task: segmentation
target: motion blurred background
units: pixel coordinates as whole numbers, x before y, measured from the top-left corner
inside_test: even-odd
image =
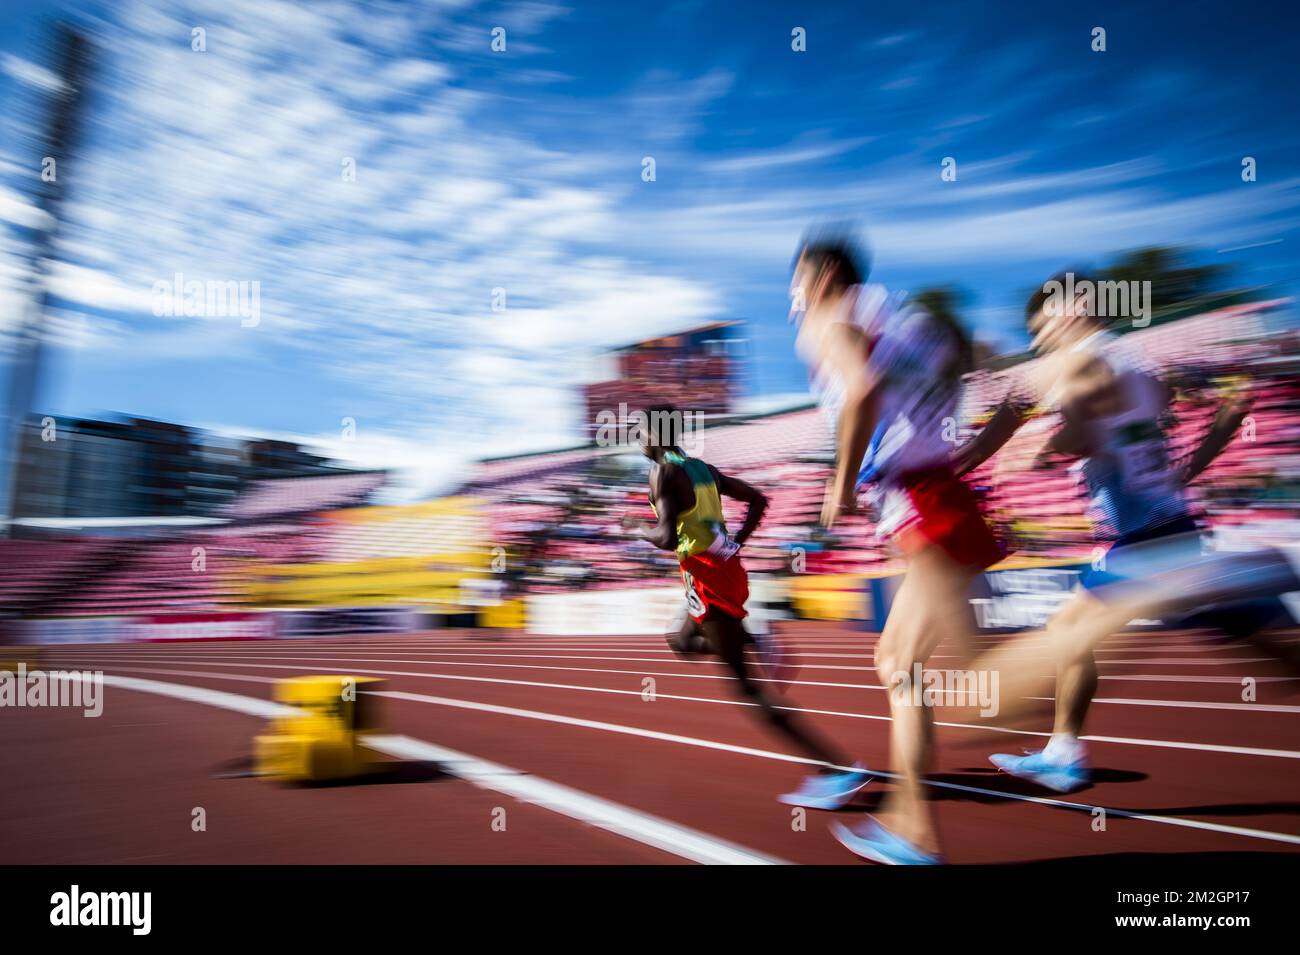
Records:
[[[955,315],[979,341],[958,437],[972,433],[1029,367],[1022,302],[1046,276],[1071,265],[1114,279],[1152,282],[1151,326],[1117,325],[1125,347],[1162,368],[1179,389],[1174,445],[1185,453],[1215,413],[1214,389],[1252,392],[1250,425],[1194,488],[1207,520],[1226,544],[1297,540],[1300,351],[1293,300],[1300,221],[1296,84],[1286,83],[1296,14],[1259,3],[1095,4],[1026,11],[1012,4],[890,4],[812,12],[802,5],[509,3],[201,2],[31,3],[6,4],[0,56],[0,325],[6,356],[0,604],[11,638],[49,641],[415,630],[454,623],[579,631],[586,620],[554,615],[553,596],[669,584],[676,562],[623,537],[621,518],[645,515],[645,465],[636,449],[600,438],[597,417],[667,400],[702,415],[701,456],[772,493],[774,504],[749,553],[772,612],[849,620],[871,615],[861,583],[897,568],[864,516],[828,536],[814,529],[832,458],[829,429],[810,401],[787,320],[790,256],[811,221],[852,220],[870,241],[876,279]],[[1073,475],[1029,469],[1052,424],[1041,420],[973,479],[1018,548],[1010,566],[1086,561],[1094,536]],[[1005,605],[984,622],[1033,626],[1047,611],[1035,602]]]

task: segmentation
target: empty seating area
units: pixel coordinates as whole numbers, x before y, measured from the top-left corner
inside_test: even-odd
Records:
[[[317,512],[362,504],[386,481],[386,472],[374,471],[343,474],[258,481],[229,504],[222,516],[235,521],[251,521]]]
[[[93,569],[111,556],[119,543],[112,540],[72,538],[63,538],[34,540],[0,539],[0,613],[22,611],[45,600],[55,598],[73,588]]]
[[[308,525],[287,523],[245,528],[226,527],[169,536],[99,537],[74,542],[34,541],[0,541],[32,553],[59,555],[57,559],[41,558],[40,566],[59,571],[49,575],[44,593],[36,585],[21,587],[28,595],[26,611],[43,617],[118,616],[196,612],[235,608],[243,603],[239,574],[252,563],[315,562],[323,544]],[[5,581],[14,574],[6,561]],[[0,546],[0,557],[6,556],[6,547]]]
[[[675,561],[642,543],[630,541],[622,528],[623,517],[654,518],[646,500],[644,466],[628,468],[618,481],[594,476],[601,450],[584,453],[572,453],[556,467],[543,456],[515,461],[510,476],[488,469],[472,486],[489,493],[495,536],[508,540],[516,529],[553,523],[528,582],[538,590],[620,585],[651,573],[672,573]],[[770,497],[770,510],[747,550],[747,564],[755,571],[781,571],[796,554],[810,573],[863,572],[897,567],[898,556],[876,537],[870,516],[850,517],[828,535],[815,530],[833,453],[829,426],[820,410],[807,408],[741,423],[708,426],[686,450],[763,489]],[[1060,560],[1085,558],[1095,545],[1084,489],[1075,468],[1032,466],[1056,424],[1050,415],[1029,422],[1001,452],[969,477],[993,521],[1012,544],[1016,556]],[[1211,524],[1275,517],[1293,511],[1300,493],[1300,378],[1260,376],[1249,383],[1253,406],[1247,425],[1191,490]],[[1277,353],[1276,335],[1269,336],[1263,315],[1274,303],[1230,308],[1123,335],[1118,346],[1140,362],[1170,375],[1180,387],[1170,437],[1176,459],[1189,455],[1208,429],[1218,406],[1213,397],[1196,396],[1194,388],[1214,378],[1236,377],[1241,370],[1268,371],[1259,361]],[[1017,389],[1036,359],[995,373],[979,372],[968,380],[962,408],[963,440],[973,435],[1007,394]],[[726,502],[727,519],[733,530],[740,523],[743,507]],[[595,489],[615,492],[602,500]]]
[[[264,565],[336,564],[487,553],[504,555],[512,584],[532,592],[623,586],[675,576],[676,559],[630,537],[625,519],[654,520],[646,496],[646,463],[637,449],[589,447],[482,462],[456,497],[401,507],[368,506],[386,475],[375,471],[261,482],[230,504],[222,526],[130,536],[52,537],[36,540],[0,540],[0,613],[52,616],[127,615],[234,608],[243,605],[241,578]],[[1188,455],[1205,434],[1220,404],[1200,387],[1211,382],[1249,389],[1254,404],[1242,430],[1191,491],[1211,526],[1232,529],[1270,520],[1284,538],[1300,517],[1300,381],[1259,306],[1226,309],[1125,335],[1119,345],[1137,359],[1168,372],[1177,390],[1171,439],[1176,458]],[[745,554],[754,572],[782,572],[795,563],[806,573],[867,572],[895,568],[899,557],[875,536],[871,514],[852,516],[828,534],[816,527],[834,454],[829,423],[817,408],[807,407],[762,417],[708,424],[685,450],[766,491],[771,507]],[[1093,549],[1093,529],[1081,484],[1072,469],[1032,467],[1055,425],[1050,415],[1032,421],[968,479],[1020,557],[1080,558]],[[963,439],[970,437],[1034,367],[1033,361],[968,377],[962,411]],[[733,530],[740,525],[743,508],[728,500],[725,513]]]

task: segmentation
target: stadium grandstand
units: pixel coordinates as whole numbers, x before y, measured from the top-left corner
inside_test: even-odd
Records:
[[[628,541],[620,528],[624,516],[648,517],[644,460],[636,447],[588,445],[555,451],[483,460],[452,497],[399,507],[376,507],[371,502],[388,478],[384,472],[348,472],[254,481],[209,517],[16,520],[16,535],[0,541],[0,610],[12,618],[75,618],[315,607],[401,605],[460,612],[468,602],[461,584],[498,570],[511,596],[626,587],[669,579],[677,567],[671,556]],[[1249,388],[1255,400],[1245,440],[1232,443],[1197,486],[1197,499],[1210,527],[1248,533],[1265,520],[1273,535],[1294,530],[1300,498],[1300,378],[1270,322],[1286,300],[1229,307],[1127,334],[1120,345],[1155,366],[1179,388],[1173,446],[1187,454],[1217,409],[1196,394],[1203,384]],[[761,415],[717,415],[698,434],[698,452],[721,468],[768,491],[772,506],[749,547],[748,563],[757,574],[849,575],[890,573],[898,560],[874,538],[871,514],[856,515],[829,535],[816,524],[833,456],[830,432],[821,411],[807,405]],[[993,517],[1014,542],[1013,563],[1078,560],[1093,547],[1083,491],[1071,473],[1030,468],[1053,425],[1044,417],[1021,430],[1006,448],[971,476]],[[972,433],[1034,364],[1031,360],[970,375],[963,407],[964,437]],[[1245,366],[1258,372],[1247,383],[1233,371]]]
[[[1172,440],[1178,454],[1189,453],[1217,409],[1202,402],[1191,389],[1229,370],[1250,367],[1264,371],[1249,383],[1254,399],[1253,440],[1234,443],[1214,464],[1200,488],[1232,487],[1225,496],[1213,491],[1200,499],[1212,527],[1295,514],[1300,461],[1293,453],[1300,430],[1300,383],[1292,366],[1268,362],[1287,353],[1269,327],[1272,314],[1289,303],[1276,300],[1232,307],[1133,332],[1121,338],[1121,347],[1184,386],[1177,402]],[[647,517],[645,464],[636,448],[591,448],[484,461],[465,490],[485,498],[492,518],[493,539],[526,548],[531,557],[527,582],[536,589],[619,585],[676,567],[653,550],[626,544],[618,530],[625,512]],[[875,541],[870,515],[853,517],[830,537],[814,529],[834,455],[827,423],[818,409],[805,406],[760,416],[723,418],[707,425],[700,441],[701,454],[719,467],[768,491],[773,504],[748,548],[750,565],[759,573],[787,570],[794,552],[805,559],[808,574],[861,573],[893,569],[897,560]],[[995,518],[1018,547],[1013,559],[1076,559],[1092,550],[1091,524],[1081,486],[1071,474],[1029,467],[1053,428],[1051,419],[1043,418],[1022,430],[1000,454],[971,476]],[[1034,358],[997,371],[978,371],[969,377],[963,410],[967,437],[1034,366]],[[1260,495],[1242,494],[1241,488],[1258,488]]]

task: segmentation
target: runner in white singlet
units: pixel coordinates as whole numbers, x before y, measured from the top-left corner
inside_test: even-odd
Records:
[[[815,387],[834,418],[837,451],[835,475],[827,487],[821,522],[826,528],[856,509],[859,485],[870,484],[882,507],[881,528],[907,559],[907,567],[875,651],[877,674],[889,692],[891,748],[897,782],[867,821],[851,826],[833,823],[832,832],[850,851],[874,861],[892,864],[932,864],[941,861],[933,810],[923,791],[923,777],[931,764],[932,706],[916,704],[916,677],[938,645],[946,640],[960,650],[969,646],[972,617],[966,595],[973,578],[1004,554],[985,521],[973,493],[953,474],[947,437],[955,427],[962,376],[970,368],[972,347],[958,327],[874,285],[866,285],[850,245],[839,241],[805,242],[797,259],[791,288],[796,304],[804,303],[796,348],[811,368]]]
[[[1083,292],[1063,308],[1049,309],[1047,289],[1066,284],[1057,276],[1030,299],[1026,316],[1043,360],[1029,391],[1044,395],[1041,406],[1061,414],[1061,425],[1048,442],[1047,451],[1078,459],[1102,536],[1113,541],[1099,566],[1084,576],[1081,588],[1047,624],[1058,663],[1054,729],[1045,750],[1025,755],[996,754],[990,759],[1003,770],[1063,793],[1084,787],[1092,780],[1081,730],[1098,682],[1094,652],[1099,643],[1134,619],[1168,617],[1300,589],[1295,570],[1285,556],[1276,550],[1226,554],[1205,552],[1195,521],[1190,517],[1184,488],[1230,441],[1246,412],[1246,405],[1228,401],[1196,451],[1184,466],[1174,461],[1160,423],[1169,412],[1170,396],[1165,384],[1127,356],[1091,310]],[[1026,417],[1033,398],[1010,399],[979,436],[958,454],[961,471],[973,469],[1003,444]],[[1014,640],[982,663],[1000,670],[1004,702],[1000,717],[1014,716],[1020,698],[1030,696],[1038,665],[1012,659],[1019,651]]]

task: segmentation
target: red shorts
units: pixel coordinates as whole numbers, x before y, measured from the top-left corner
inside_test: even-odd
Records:
[[[685,558],[680,561],[681,571],[687,602],[688,615],[697,622],[702,621],[709,611],[715,609],[740,620],[746,617],[745,604],[749,595],[747,574],[738,555],[723,560],[706,553]]]
[[[985,519],[976,496],[964,482],[946,469],[938,468],[910,473],[900,478],[898,491],[905,499],[905,513],[894,535],[901,549],[910,556],[929,544],[938,546],[953,560],[968,567],[984,570],[1008,555],[1005,546],[992,531]]]

